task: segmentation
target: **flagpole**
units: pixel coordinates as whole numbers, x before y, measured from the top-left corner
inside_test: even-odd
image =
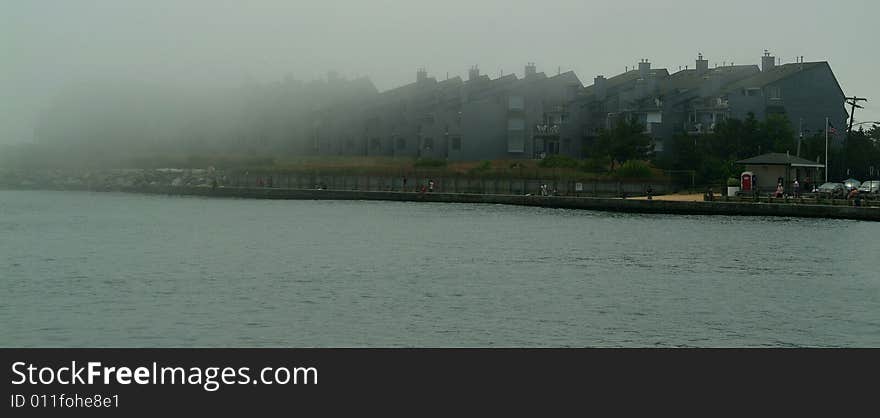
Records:
[[[829,168],[828,155],[828,133],[829,119],[830,118],[826,117],[825,136],[825,154],[826,158],[825,161],[825,181],[827,184],[828,180],[828,172]]]
[[[799,131],[799,135],[797,145],[796,157],[800,157],[801,144],[803,139],[803,132],[804,134],[803,127],[803,118],[800,118]]]

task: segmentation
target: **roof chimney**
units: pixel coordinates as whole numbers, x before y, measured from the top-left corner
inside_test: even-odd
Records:
[[[775,58],[770,54],[768,50],[765,50],[762,59],[762,71],[765,72],[775,69]]]
[[[698,77],[701,77],[707,73],[709,68],[709,64],[708,60],[705,60],[702,54],[703,53],[699,53],[696,62],[696,73]]]
[[[425,68],[419,68],[417,71],[417,82],[421,83],[427,80],[427,72]]]
[[[602,100],[606,99],[607,93],[607,89],[606,78],[602,75],[598,75],[594,80],[594,91],[597,99]]]
[[[535,76],[537,72],[535,63],[531,62],[529,62],[525,67],[525,77],[530,77]]]
[[[469,81],[473,81],[477,80],[480,76],[480,71],[477,65],[474,65],[469,69],[468,74],[468,79]]]
[[[651,66],[650,62],[646,59],[644,59],[639,63],[638,67],[639,71],[639,78],[642,79],[647,79],[649,76]]]

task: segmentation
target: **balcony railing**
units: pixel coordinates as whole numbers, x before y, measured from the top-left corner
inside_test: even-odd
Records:
[[[539,124],[535,126],[535,134],[543,136],[558,136],[560,132],[560,126],[555,124]]]

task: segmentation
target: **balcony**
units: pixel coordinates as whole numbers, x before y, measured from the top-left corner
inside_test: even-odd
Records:
[[[536,124],[534,132],[535,136],[559,136],[560,132],[560,125],[554,124]]]
[[[690,135],[705,135],[714,133],[715,123],[696,123],[686,122],[684,127],[687,134]]]
[[[782,98],[768,98],[766,104],[766,113],[771,114],[778,114],[785,113],[785,104]]]
[[[705,100],[695,101],[693,106],[693,110],[702,111],[707,111],[724,110],[729,109],[729,100],[725,98],[719,97],[708,99]]]

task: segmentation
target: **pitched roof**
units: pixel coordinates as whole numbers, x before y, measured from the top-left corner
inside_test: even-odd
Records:
[[[573,71],[569,71],[550,76],[549,77],[543,72],[538,73],[533,76],[529,76],[519,79],[510,87],[517,88],[529,85],[536,85],[540,83],[564,83],[570,85],[576,86],[580,89],[582,89],[583,85]]]
[[[607,78],[605,82],[606,89],[611,89],[619,86],[628,82],[634,81],[638,78],[639,74],[638,70],[632,70]],[[592,94],[595,88],[595,84],[585,87],[584,92],[586,94]]]
[[[459,85],[463,83],[463,82],[460,76],[455,76],[442,81],[437,82],[439,83],[437,84],[444,86],[444,87],[452,84]]]
[[[803,71],[819,67],[824,65],[827,66],[828,62],[806,62],[802,63],[791,63],[778,66],[768,71],[764,71],[733,83],[725,87],[724,91],[732,91],[744,88],[763,87]]]
[[[605,82],[605,88],[609,95],[614,95],[616,90],[630,83],[634,83],[641,77],[639,70],[635,69],[617,75],[606,79]],[[661,83],[669,77],[670,75],[667,69],[663,68],[649,69],[651,77]],[[595,94],[595,84],[591,84],[591,85],[584,87],[581,92],[583,98],[588,98]]]
[[[560,79],[571,83],[576,84],[582,87],[584,85],[573,71],[567,71],[550,77],[548,78],[552,80]]]
[[[735,163],[745,165],[779,165],[794,166],[817,167],[821,168],[825,166],[823,164],[787,154],[779,153],[769,153],[738,161]]]
[[[736,65],[713,68],[708,70],[705,76],[698,76],[695,69],[682,70],[672,74],[664,81],[662,88],[664,93],[677,93],[686,90],[698,88],[705,82],[707,77],[712,76],[720,77],[723,83],[727,83],[732,82],[752,76],[760,72],[758,66],[754,65]]]

